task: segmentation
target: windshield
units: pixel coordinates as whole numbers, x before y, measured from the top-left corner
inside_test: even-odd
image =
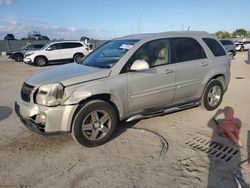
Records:
[[[50,44],[48,44],[46,45],[39,50],[43,50],[47,48]]]
[[[130,48],[132,48],[135,43],[139,41],[137,40],[114,40],[105,44],[99,48],[94,51],[85,58],[82,63],[87,66],[97,67],[100,68],[109,68],[111,67],[119,61]]]

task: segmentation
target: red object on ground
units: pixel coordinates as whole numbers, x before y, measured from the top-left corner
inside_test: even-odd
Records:
[[[240,145],[239,136],[239,130],[240,128],[236,121],[235,122],[234,116],[234,112],[232,107],[227,107],[225,108],[226,112],[226,117],[224,121],[223,119],[223,122],[219,124],[219,132],[220,134],[224,134],[234,143]]]

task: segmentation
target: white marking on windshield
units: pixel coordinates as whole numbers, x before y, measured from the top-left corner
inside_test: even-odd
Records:
[[[119,47],[123,49],[128,49],[128,50],[133,47],[133,45],[127,44],[121,44],[123,45]]]

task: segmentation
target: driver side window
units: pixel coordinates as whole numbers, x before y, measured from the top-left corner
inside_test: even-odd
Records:
[[[162,65],[169,64],[170,62],[170,54],[169,41],[166,39],[159,39],[161,40],[157,40],[151,41],[141,46],[133,55],[130,59],[129,62],[129,66],[128,64],[129,68],[135,60],[144,60],[148,63],[150,67],[154,67]]]

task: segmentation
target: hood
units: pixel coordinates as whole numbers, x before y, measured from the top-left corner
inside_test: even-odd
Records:
[[[110,73],[110,69],[104,69],[86,66],[80,64],[74,63],[69,63],[71,64],[62,65],[59,67],[37,73],[31,76],[25,81],[26,83],[34,86],[38,86],[52,83],[56,83],[60,82],[65,86],[66,86],[83,82],[85,82],[97,79],[108,77]]]

